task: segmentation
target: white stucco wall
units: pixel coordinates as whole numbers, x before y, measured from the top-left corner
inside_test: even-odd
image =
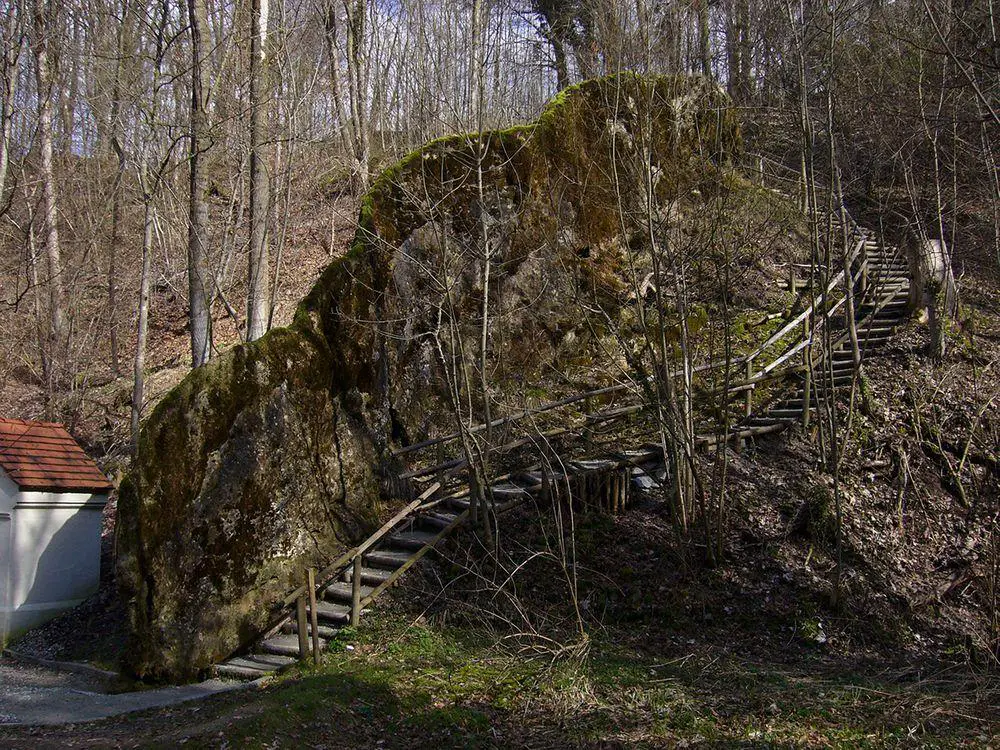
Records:
[[[11,514],[18,492],[18,488],[2,469],[0,469],[0,646],[5,644],[9,631],[9,624],[11,608],[10,603],[10,585],[12,562],[11,552],[13,527]]]
[[[10,514],[19,492],[18,487],[8,476],[1,467],[0,470],[0,513]]]
[[[108,496],[81,493],[17,492],[11,497],[0,501],[0,642],[5,641],[75,606],[98,589],[100,575],[100,544],[103,509]],[[5,492],[4,482],[0,478],[0,496]],[[10,507],[4,520],[4,502]]]
[[[0,647],[5,644],[9,630],[10,608],[9,585],[11,569],[11,554],[12,526],[10,514],[0,512]]]

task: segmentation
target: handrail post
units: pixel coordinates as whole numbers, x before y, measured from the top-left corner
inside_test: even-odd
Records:
[[[804,380],[803,399],[802,416],[801,420],[803,429],[807,429],[809,425],[809,418],[811,394],[811,347],[807,345],[803,349]],[[808,341],[809,335],[808,316],[803,322],[803,340]]]
[[[318,627],[318,616],[316,596],[315,569],[311,567],[307,569],[307,588],[309,600],[310,620],[312,635],[313,658],[314,664],[318,665],[320,661],[320,644]]]
[[[296,599],[296,614],[299,656],[299,660],[305,660],[309,650],[307,628],[306,601],[306,593],[304,593]]]
[[[360,616],[361,591],[362,569],[362,557],[359,555],[354,558],[352,573],[352,603],[350,615],[350,623],[352,627],[358,627]]]

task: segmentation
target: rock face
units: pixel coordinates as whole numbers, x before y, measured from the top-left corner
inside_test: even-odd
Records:
[[[609,375],[627,353],[614,354],[635,314],[627,303],[650,266],[657,238],[689,195],[721,191],[719,165],[739,150],[739,130],[723,94],[711,83],[697,78],[645,78],[623,75],[582,84],[559,95],[534,125],[475,136],[454,136],[427,144],[382,174],[362,202],[359,230],[350,253],[327,269],[296,314],[295,322],[194,371],[154,409],[141,434],[139,460],[121,488],[118,510],[119,580],[129,604],[131,641],[125,665],[140,677],[185,680],[227,655],[265,626],[274,604],[292,588],[304,565],[321,565],[363,537],[394,502],[392,448],[454,429],[456,414],[477,420],[523,406],[527,390],[586,385]]]

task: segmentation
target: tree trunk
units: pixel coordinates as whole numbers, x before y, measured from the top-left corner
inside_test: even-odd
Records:
[[[268,18],[268,0],[251,0],[250,103],[250,195],[249,203],[250,241],[248,271],[247,341],[254,341],[266,334],[269,318],[268,290],[269,272],[269,253],[267,231],[269,208],[269,183],[264,156],[264,132],[263,119],[268,88],[267,75],[266,41]]]
[[[64,284],[62,270],[60,241],[58,227],[58,203],[55,183],[53,145],[52,85],[52,71],[49,53],[52,24],[51,8],[42,0],[36,0],[34,11],[34,46],[35,68],[38,97],[38,131],[42,188],[42,219],[45,251],[48,265],[49,319],[49,372],[47,376],[50,382],[59,379],[59,370],[63,362],[63,349],[66,344],[66,320]]]
[[[361,193],[367,189],[369,182],[369,142],[367,129],[366,102],[366,68],[365,37],[366,7],[365,0],[345,0],[345,9],[347,13],[347,36],[346,40],[351,124],[354,164],[354,178],[356,192]]]
[[[344,122],[350,118],[345,115],[339,69],[339,50],[337,10],[332,3],[327,9],[325,24],[325,37],[329,66],[331,90],[337,123],[337,130],[344,152],[349,153],[353,151],[352,140],[349,135],[350,125]]]
[[[6,188],[6,180],[10,159],[10,144],[13,121],[14,106],[18,85],[18,73],[24,46],[23,19],[18,5],[15,17],[15,9],[11,8],[9,33],[4,36],[2,84],[2,100],[0,100],[0,214],[8,207],[5,200]]]
[[[570,86],[570,81],[565,44],[550,30],[546,38],[552,50],[557,79],[557,84],[560,91]]]
[[[131,447],[133,460],[138,459],[138,441],[140,421],[144,399],[144,371],[147,342],[150,290],[150,272],[154,227],[156,220],[156,212],[152,196],[147,194],[145,198],[144,223],[137,331],[137,338],[133,371],[134,378],[131,405]]]
[[[739,105],[745,104],[749,96],[749,77],[751,52],[748,25],[749,8],[747,0],[732,0],[729,6],[726,28],[727,89],[734,102]]]
[[[117,248],[122,241],[121,230],[124,193],[124,181],[127,164],[121,134],[122,83],[124,52],[125,26],[129,11],[129,0],[123,0],[121,7],[121,15],[116,35],[116,50],[110,118],[110,144],[117,158],[117,170],[112,191],[111,235],[108,250],[108,268],[107,272],[109,337],[112,372],[117,376],[120,370],[120,358],[117,331],[117,279],[118,275]]]
[[[203,34],[207,28],[207,12],[205,0],[189,0],[189,19],[192,49],[192,69],[189,150],[190,183],[188,245],[189,324],[193,368],[208,363],[211,355],[211,335],[212,331],[210,305],[211,284],[207,257],[208,213],[206,200],[205,153],[210,145],[207,135],[207,102],[204,94],[203,45]]]
[[[712,74],[711,63],[710,21],[708,0],[697,0],[698,23],[699,39],[699,54],[701,73],[705,76],[710,78]]]

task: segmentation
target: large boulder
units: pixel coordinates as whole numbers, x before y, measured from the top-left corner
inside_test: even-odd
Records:
[[[383,173],[362,201],[358,234],[348,255],[332,264],[301,305],[291,326],[236,348],[190,375],[158,405],[143,427],[138,461],[121,488],[117,529],[120,584],[129,604],[130,638],[125,665],[140,677],[177,680],[191,678],[259,632],[306,565],[323,565],[370,531],[402,492],[390,448],[453,430],[457,415],[473,420],[524,406],[525,394],[597,383],[631,361],[621,333],[634,324],[635,280],[648,274],[655,241],[649,229],[673,224],[688,196],[718,192],[725,183],[718,168],[739,149],[739,130],[724,94],[703,78],[620,75],[572,87],[553,101],[534,125],[499,132],[445,138],[428,144]]]

